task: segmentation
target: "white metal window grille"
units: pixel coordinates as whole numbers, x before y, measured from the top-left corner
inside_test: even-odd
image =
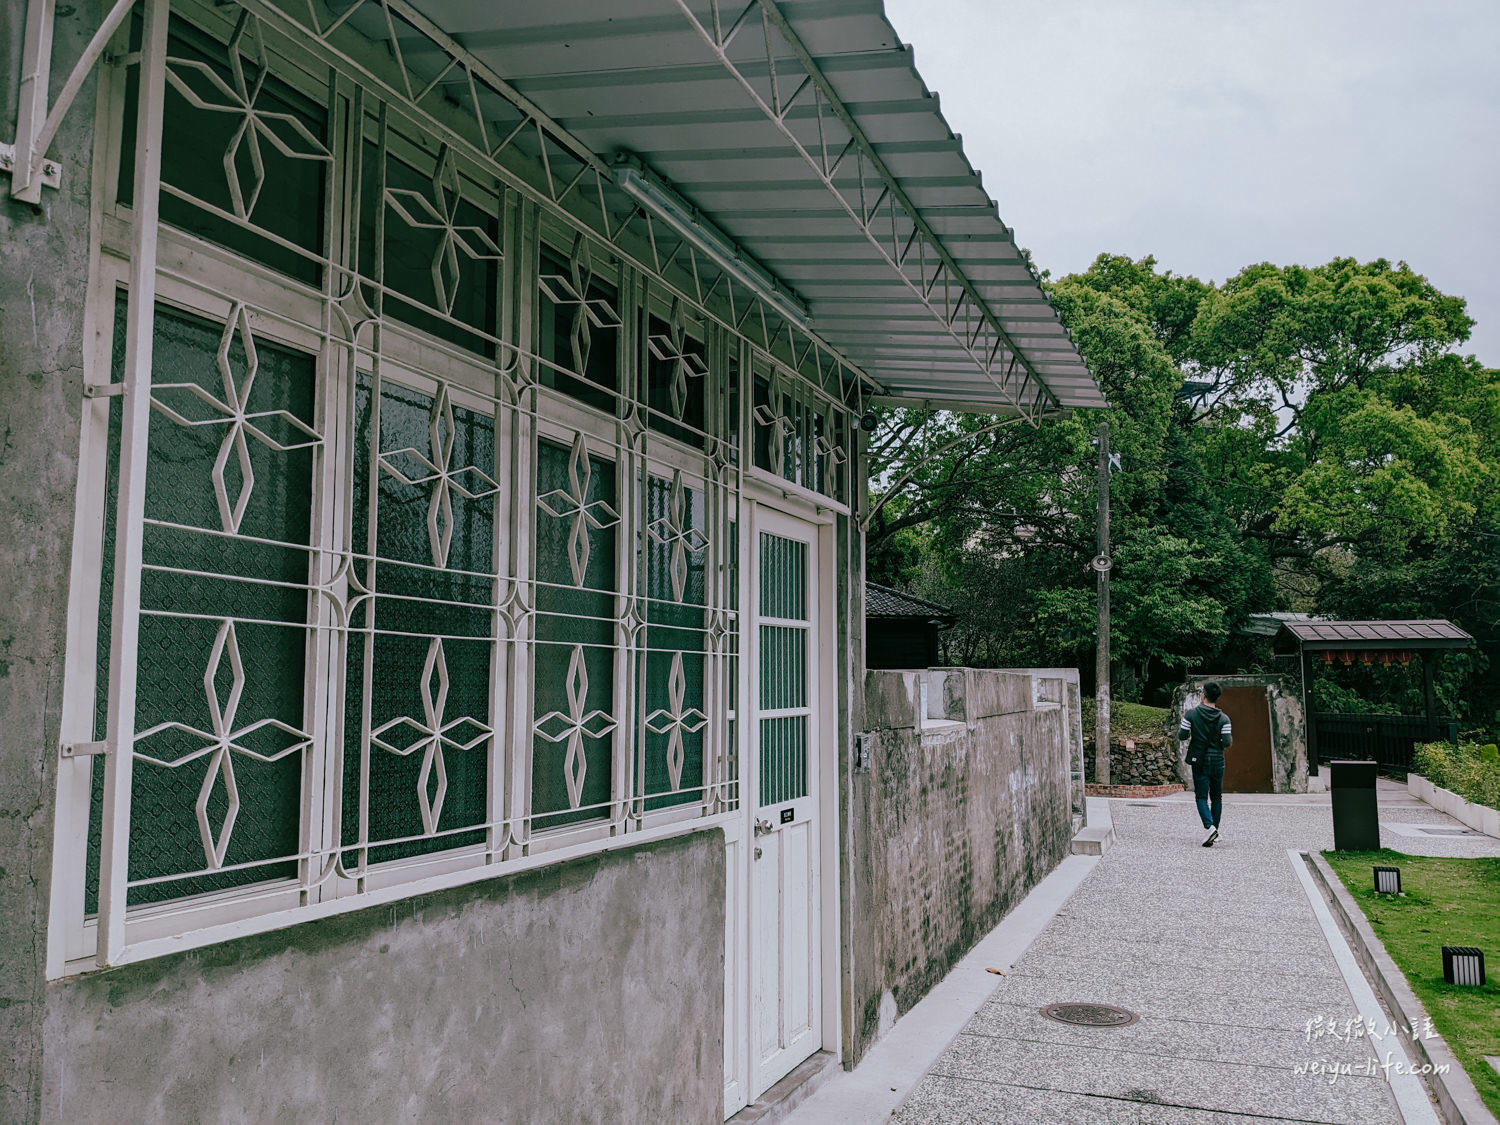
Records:
[[[766,426],[739,374],[764,369],[781,379],[794,465],[808,464],[813,407],[832,444],[847,426],[842,367],[816,340],[799,336],[725,281],[690,293],[708,275],[683,247],[662,260],[649,215],[637,211],[600,238],[601,211],[557,188],[558,160],[538,184],[536,163],[559,141],[543,130],[537,150],[513,136],[478,145],[458,114],[371,77],[390,70],[368,11],[396,13],[398,5],[356,4],[340,27],[312,34],[266,5],[177,8],[162,72],[165,130],[144,505],[125,502],[117,472],[127,434],[118,397],[89,401],[80,493],[79,585],[69,679],[69,739],[103,739],[111,683],[134,683],[133,736],[108,756],[65,762],[59,801],[75,842],[66,846],[56,965],[95,953],[94,915],[105,903],[126,921],[123,940],[97,952],[109,964],[197,941],[534,862],[738,807],[739,507],[755,467],[738,451]],[[100,302],[117,321],[100,346],[101,368],[124,378],[126,308],[132,191],[120,190],[103,215]],[[139,592],[139,644],[116,668],[111,655],[117,533],[132,520],[144,533],[139,565],[124,572]],[[106,72],[105,120],[129,121],[139,94],[140,64],[130,58]],[[834,477],[764,462],[758,470],[840,501]],[[129,797],[128,833],[103,839],[99,826],[110,786]],[[112,182],[131,183],[132,129],[115,129],[122,142]],[[127,872],[122,886],[100,885],[106,860]]]

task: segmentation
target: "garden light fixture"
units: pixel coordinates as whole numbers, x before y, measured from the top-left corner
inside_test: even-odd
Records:
[[[1376,893],[1397,895],[1402,894],[1401,885],[1401,873],[1399,867],[1376,865],[1373,869],[1375,889]]]
[[[1444,979],[1446,983],[1465,986],[1483,986],[1486,982],[1483,951],[1474,947],[1458,947],[1442,946],[1442,954]]]

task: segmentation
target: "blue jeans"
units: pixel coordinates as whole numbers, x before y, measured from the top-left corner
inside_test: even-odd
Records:
[[[1205,829],[1217,826],[1220,822],[1223,804],[1222,793],[1222,784],[1225,770],[1222,762],[1216,765],[1205,764],[1192,766],[1193,781],[1197,808]]]

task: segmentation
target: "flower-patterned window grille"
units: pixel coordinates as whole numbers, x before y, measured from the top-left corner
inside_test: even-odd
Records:
[[[316,378],[313,356],[262,339],[258,318],[239,305],[220,323],[158,305],[156,314],[142,571],[127,903],[142,905],[296,875],[302,813],[303,754],[312,744],[305,704],[309,552],[315,467],[324,442],[314,425]],[[97,910],[99,826],[105,772],[94,769],[85,911]],[[107,683],[111,581],[101,588],[100,684]],[[106,499],[103,574],[113,575],[114,490]],[[125,303],[117,306],[114,350],[115,378],[123,377]],[[119,462],[119,411],[115,411],[106,452],[111,467]],[[103,738],[105,691],[96,692],[96,733]]]
[[[537,383],[559,390],[600,411],[614,415],[618,408],[620,319],[617,268],[606,254],[580,235],[568,255],[542,245],[537,280]]]
[[[343,841],[368,848],[344,853],[345,868],[485,842],[490,745],[495,723],[490,706],[497,537],[494,517],[498,493],[494,423],[489,408],[443,383],[424,390],[385,378],[362,374],[356,379],[350,625],[346,678]]]
[[[445,143],[433,154],[407,141],[383,112],[368,124],[361,160],[358,270],[364,281],[364,303],[380,316],[390,317],[491,359],[499,354],[498,327],[502,252],[499,217],[502,205],[500,191]]]
[[[751,414],[752,446],[755,466],[784,479],[841,501],[845,500],[849,441],[847,411],[831,403],[821,400],[799,380],[782,371],[757,365]]]
[[[172,16],[169,31],[161,169],[160,221],[219,244],[313,286],[321,282],[325,217],[325,187],[333,162],[328,139],[328,114],[324,105],[271,72],[263,25],[250,11],[242,11],[226,43]],[[120,203],[130,205],[133,186],[138,65],[128,70],[117,194]],[[136,17],[132,45],[138,50],[141,25]]]
[[[533,726],[530,801],[531,828],[539,831],[575,822],[610,817],[613,810],[613,777],[619,716],[615,704],[619,636],[617,598],[617,544],[621,513],[616,462],[591,450],[580,433],[569,446],[543,437],[536,445],[535,614],[533,653]]]
[[[706,688],[708,677],[709,623],[707,569],[709,546],[705,491],[677,471],[666,477],[648,471],[645,480],[641,559],[644,567],[645,627],[638,694],[642,702],[636,771],[638,790],[646,811],[704,799],[707,715]]]
[[[652,429],[703,449],[709,437],[707,413],[709,367],[702,326],[690,325],[679,301],[674,301],[666,318],[647,310],[645,319],[642,399],[647,408],[647,422]]]

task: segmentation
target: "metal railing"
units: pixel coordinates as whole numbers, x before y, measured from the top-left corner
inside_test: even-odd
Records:
[[[1420,743],[1442,740],[1457,741],[1457,720],[1444,717],[1429,719],[1423,716],[1374,714],[1313,713],[1318,761],[1347,760],[1372,760],[1378,762],[1383,772],[1406,772],[1413,768],[1414,747]]]

